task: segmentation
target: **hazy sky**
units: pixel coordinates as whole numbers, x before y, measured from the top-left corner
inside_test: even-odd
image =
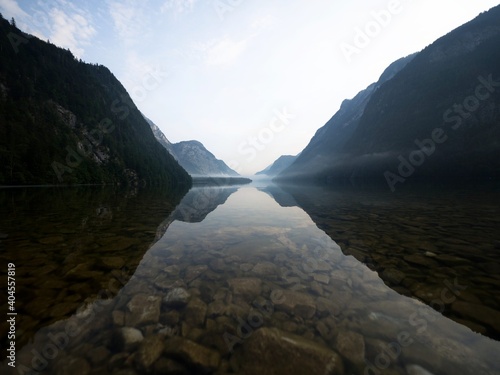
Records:
[[[318,0],[93,0],[86,1],[66,0],[39,1],[23,0],[0,0],[0,10],[5,18],[15,17],[18,27],[71,51],[84,61],[106,65],[124,85],[141,111],[158,125],[171,142],[195,139],[200,141],[219,158],[242,174],[251,174],[264,168],[282,154],[296,154],[304,148],[314,134],[337,110],[344,99],[350,98],[376,80],[387,66],[396,59],[420,50],[440,37],[499,3],[487,0],[393,0],[389,1],[367,0],[350,1]]]

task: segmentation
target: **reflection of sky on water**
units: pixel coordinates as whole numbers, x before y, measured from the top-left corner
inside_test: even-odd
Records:
[[[237,235],[233,229],[243,230],[243,234],[257,228],[265,233],[269,233],[269,231],[296,228],[300,228],[306,226],[314,226],[309,217],[304,211],[297,207],[284,208],[278,205],[275,200],[253,188],[249,187],[241,188],[229,197],[225,203],[216,210],[210,213],[196,229],[204,233],[208,230],[212,229],[223,230],[228,229],[233,235]],[[169,227],[169,234],[175,230],[175,226]],[[193,223],[187,227],[194,228]],[[201,197],[199,201],[204,201]]]
[[[285,258],[278,273],[287,278],[287,267],[298,267],[301,271],[305,264],[314,266],[314,260],[325,260],[333,264],[331,277],[341,278],[344,285],[338,293],[352,292],[353,299],[349,305],[342,307],[345,328],[354,330],[370,337],[390,342],[406,339],[408,346],[403,349],[407,361],[417,361],[424,352],[427,359],[424,363],[428,367],[438,363],[457,373],[468,373],[471,368],[481,371],[496,363],[496,351],[500,349],[500,344],[473,332],[461,325],[444,317],[423,303],[400,295],[385,285],[378,275],[350,256],[344,256],[335,242],[316,226],[307,213],[298,207],[282,207],[269,195],[252,187],[243,187],[231,195],[225,203],[212,212],[200,223],[173,222],[165,235],[147,254],[142,266],[149,264],[148,255],[155,254],[155,262],[162,257],[160,248],[171,249],[179,258],[185,251],[195,261],[196,256],[212,250],[214,257],[221,256],[238,255],[243,263],[254,263],[265,260],[272,260],[276,263]],[[300,283],[306,292],[310,274],[304,273]],[[461,372],[460,364],[466,356],[471,367]],[[334,291],[329,299],[336,300]],[[443,291],[448,288],[443,284]]]

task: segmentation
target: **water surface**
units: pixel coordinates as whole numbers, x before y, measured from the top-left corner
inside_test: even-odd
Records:
[[[493,374],[500,373],[498,331],[498,275],[492,272],[498,265],[495,228],[499,228],[493,192],[460,200],[450,194],[444,202],[432,195],[385,196],[377,193],[334,191],[317,188],[262,186],[193,188],[182,200],[174,194],[140,192],[131,194],[102,190],[31,190],[2,192],[2,262],[16,262],[18,286],[18,310],[17,365],[45,373],[239,373],[284,373],[286,364],[280,366],[278,358],[285,358],[297,369],[334,369],[332,373],[413,374],[426,370],[434,374]],[[471,242],[477,250],[464,251]],[[456,229],[455,237],[446,235]]]

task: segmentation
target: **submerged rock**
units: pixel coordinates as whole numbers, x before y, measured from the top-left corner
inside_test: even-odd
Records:
[[[124,312],[119,310],[116,310],[112,312],[112,321],[114,325],[119,326],[123,326],[125,323],[125,314]]]
[[[382,279],[388,281],[392,284],[399,285],[406,275],[401,271],[398,270],[394,268],[387,268],[383,271],[382,275]]]
[[[187,267],[185,275],[185,282],[188,283],[194,280],[204,273],[208,268],[208,266],[204,265],[198,265],[196,266],[191,266]]]
[[[500,332],[500,312],[496,310],[481,304],[477,304],[466,302],[461,301],[457,301],[452,304],[452,310],[457,313],[464,317],[477,321],[485,325],[492,327],[495,331]]]
[[[299,316],[304,318],[309,319],[313,317],[316,311],[316,305],[314,299],[310,295],[298,292],[287,290],[283,290],[282,294],[283,294],[282,298],[276,304],[276,308],[280,310],[284,311],[289,314]]]
[[[148,371],[155,362],[161,355],[164,349],[164,337],[159,335],[155,335],[147,338],[142,341],[136,354],[135,358],[136,364],[138,369],[144,371]]]
[[[163,291],[168,291],[174,288],[184,287],[185,283],[181,280],[175,279],[173,279],[165,274],[161,274],[156,277],[153,282],[156,287],[157,288]]]
[[[433,375],[433,374],[425,369],[418,365],[409,365],[405,367],[408,374],[409,375]]]
[[[140,342],[144,339],[143,335],[141,331],[135,328],[131,327],[123,327],[117,331],[115,339],[118,347],[126,351],[130,350],[138,346]]]
[[[69,356],[60,360],[57,365],[57,369],[56,374],[59,375],[84,375],[91,374],[91,368],[89,364],[85,359],[71,356]]]
[[[242,361],[240,370],[242,374],[276,375],[301,374],[321,374],[328,375],[343,374],[343,364],[339,355],[328,348],[317,343],[289,333],[284,332],[274,328],[261,328],[253,333],[252,335],[243,345]]]
[[[433,269],[437,267],[437,263],[435,261],[428,257],[417,254],[413,254],[411,255],[407,255],[402,258],[407,262],[414,264],[418,266],[429,267],[427,268]]]
[[[355,332],[342,330],[338,333],[336,341],[336,349],[343,357],[347,359],[357,367],[361,368],[364,366],[365,352],[365,344],[363,336],[360,334]]]
[[[221,358],[218,352],[205,347],[185,338],[177,337],[173,337],[165,342],[165,346],[164,351],[166,355],[174,359],[180,360],[188,365],[207,372],[214,371],[218,368]]]
[[[150,296],[143,294],[135,295],[127,305],[129,311],[127,312],[125,317],[125,321],[128,326],[136,326],[145,325],[149,323],[158,323],[160,315],[161,298],[158,296]]]
[[[185,322],[194,327],[200,326],[204,326],[207,310],[207,306],[201,299],[197,298],[192,298],[185,308]]]
[[[253,267],[252,272],[260,276],[275,276],[277,268],[276,267],[273,263],[269,262],[259,262]]]
[[[190,295],[188,291],[186,289],[182,288],[174,288],[169,292],[163,300],[164,305],[168,307],[175,307],[173,308],[181,307],[185,306],[188,302]]]
[[[329,284],[330,279],[329,276],[322,274],[314,274],[313,277],[315,281],[324,284]]]
[[[246,299],[252,299],[256,297],[261,294],[262,288],[262,281],[257,278],[236,278],[228,280],[229,286],[234,295],[242,297]]]
[[[190,375],[189,370],[185,366],[180,363],[168,358],[163,358],[163,357],[155,362],[153,374],[157,374],[180,375]]]
[[[110,352],[105,346],[102,346],[95,348],[88,351],[86,355],[87,359],[94,365],[98,365],[104,363],[106,359],[110,356]]]
[[[105,268],[120,270],[125,264],[125,260],[121,257],[114,256],[111,256],[107,257],[102,257],[101,260],[102,264],[106,267]]]

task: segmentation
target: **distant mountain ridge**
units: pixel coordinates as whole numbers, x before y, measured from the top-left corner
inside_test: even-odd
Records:
[[[223,161],[216,158],[211,152],[207,150],[201,142],[192,140],[190,141],[184,141],[173,144],[174,155],[182,166],[193,176],[240,176],[237,172],[228,167]]]
[[[392,191],[409,180],[456,181],[485,181],[500,178],[500,48],[500,6],[496,6],[441,38],[417,54],[398,61],[385,71],[378,83],[361,92],[352,100],[343,103],[341,108],[327,124],[319,130],[294,163],[277,177],[283,180],[310,180],[326,182],[340,182],[344,181],[388,184]]]
[[[179,163],[191,176],[221,176],[225,177],[232,176],[239,176],[239,174],[227,166],[223,161],[216,158],[211,152],[207,150],[201,142],[193,140],[189,141],[184,141],[174,144],[170,142],[156,124],[143,115],[149,124],[157,140]]]
[[[298,156],[297,154],[296,156],[290,155],[282,155],[277,159],[270,165],[263,170],[256,173],[256,175],[260,175],[275,176],[282,172],[282,171],[288,167],[295,161]]]

